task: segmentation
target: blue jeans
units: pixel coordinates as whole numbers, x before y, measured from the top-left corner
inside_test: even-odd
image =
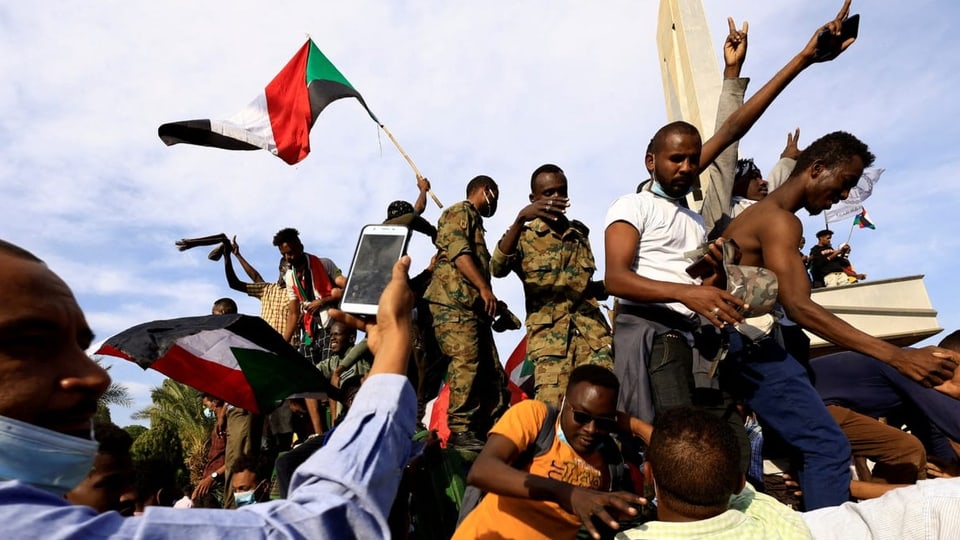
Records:
[[[729,350],[724,371],[734,390],[756,412],[764,431],[773,431],[802,455],[802,466],[798,472],[806,511],[839,504],[849,501],[851,449],[848,441],[814,389],[804,368],[771,337],[753,343],[728,325],[725,330],[729,339]]]

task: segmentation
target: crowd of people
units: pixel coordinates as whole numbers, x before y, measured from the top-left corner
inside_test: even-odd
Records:
[[[204,467],[189,491],[174,485],[162,464],[132,463],[129,435],[115,426],[90,421],[110,376],[85,354],[94,336],[68,286],[26,249],[0,240],[0,403],[0,514],[11,537],[266,538],[569,538],[928,538],[960,532],[960,433],[960,330],[933,347],[899,348],[854,328],[811,300],[811,279],[802,252],[801,208],[816,215],[846,197],[875,158],[864,143],[847,132],[828,133],[800,150],[798,129],[766,180],[752,160],[738,158],[737,143],[790,82],[812,64],[834,59],[854,41],[839,38],[850,0],[751,99],[744,101],[747,28],[730,23],[723,50],[725,69],[716,133],[704,142],[694,125],[673,121],[656,131],[644,156],[648,179],[611,203],[603,226],[604,274],[600,276],[586,225],[569,217],[568,179],[560,166],[545,163],[531,173],[529,200],[490,251],[483,222],[499,210],[499,185],[480,174],[467,183],[464,200],[445,209],[433,227],[422,215],[430,182],[418,177],[419,199],[391,203],[385,223],[405,225],[432,238],[437,254],[412,278],[410,257],[398,261],[373,319],[344,313],[337,308],[347,278],[333,261],[307,252],[297,229],[283,228],[272,238],[280,256],[278,280],[267,282],[225,235],[181,240],[178,247],[215,246],[210,259],[222,260],[230,288],[260,299],[262,317],[329,380],[337,395],[291,397],[264,417],[205,393],[201,400],[212,425]],[[533,368],[531,396],[512,405],[492,334],[521,324],[494,292],[494,280],[513,273],[523,282],[527,357]],[[850,273],[833,267],[849,249],[830,247],[831,231],[820,231],[815,249],[826,286]],[[450,395],[445,420],[450,436],[440,438],[422,425],[426,408],[445,381]],[[454,506],[417,499],[427,478],[416,476],[428,455],[442,456],[426,463]],[[688,208],[687,198],[701,172],[713,179],[701,213]],[[806,329],[848,351],[811,359]],[[213,302],[213,315],[236,313],[236,303],[227,298]],[[599,308],[608,295],[617,299],[609,321]],[[461,470],[442,457],[455,452]],[[251,281],[236,276],[235,259]]]

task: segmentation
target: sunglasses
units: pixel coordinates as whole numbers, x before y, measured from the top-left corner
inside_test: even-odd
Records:
[[[596,429],[606,432],[616,432],[618,429],[618,424],[615,418],[596,416],[594,416],[586,412],[576,410],[571,407],[574,422],[580,425],[585,425],[593,421]]]

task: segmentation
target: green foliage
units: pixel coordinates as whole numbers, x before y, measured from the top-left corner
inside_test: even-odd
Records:
[[[148,431],[148,428],[144,426],[137,424],[126,426],[123,429],[130,435],[132,440],[135,441],[144,433]]]
[[[209,435],[213,427],[213,420],[209,420],[204,417],[200,391],[170,379],[165,379],[161,385],[152,389],[151,394],[152,404],[133,415],[134,419],[149,419],[153,427],[164,425],[174,427],[181,445],[181,463],[185,463],[190,471],[192,478],[197,476],[205,461]]]
[[[112,380],[105,393],[98,398],[97,410],[95,417],[96,420],[110,422],[111,418],[109,407],[113,405],[121,407],[129,407],[133,405],[133,399],[128,390],[125,386]],[[113,366],[102,366],[100,358],[92,358],[96,363],[108,371]]]
[[[131,448],[131,456],[136,460],[156,459],[179,464],[183,464],[183,452],[181,440],[175,427],[165,422],[158,422],[150,429],[142,433],[134,442]]]
[[[144,431],[136,438],[130,450],[131,456],[136,462],[151,461],[158,461],[170,464],[175,476],[174,485],[183,485],[189,478],[189,471],[185,462],[182,443],[176,428],[168,423],[161,421]]]

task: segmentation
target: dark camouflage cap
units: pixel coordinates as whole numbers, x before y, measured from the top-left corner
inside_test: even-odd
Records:
[[[754,178],[752,177],[762,178],[762,174],[760,170],[755,164],[753,159],[740,159],[737,163],[735,177],[735,181],[745,178]]]
[[[387,220],[390,220],[406,214],[410,214],[414,212],[414,208],[409,202],[401,200],[391,202],[388,208]]]

